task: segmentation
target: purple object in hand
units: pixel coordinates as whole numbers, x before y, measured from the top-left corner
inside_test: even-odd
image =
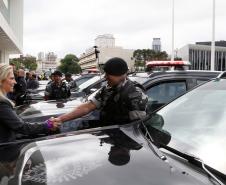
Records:
[[[48,119],[48,120],[45,121],[47,125],[48,129],[54,128],[53,127],[53,122],[52,121]]]

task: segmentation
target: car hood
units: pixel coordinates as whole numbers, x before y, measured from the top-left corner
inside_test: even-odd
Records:
[[[72,100],[58,101],[42,101],[32,104],[28,105],[24,105],[16,108],[16,111],[19,116],[25,120],[31,119],[34,118],[49,116],[59,115],[70,111],[81,104],[83,100],[82,98],[77,98]]]
[[[55,185],[60,184],[68,185],[73,184],[81,185],[96,184],[103,184],[107,185],[118,184],[138,184],[140,185],[155,184],[167,185],[184,184],[188,185],[193,184],[204,184],[196,178],[171,165],[167,162],[160,159],[152,150],[144,139],[138,133],[134,135],[134,130],[130,128],[112,128],[105,130],[90,132],[52,139],[31,143],[22,148],[20,156],[17,161],[17,164],[14,176],[11,180],[19,184],[34,184],[38,183],[51,184]]]

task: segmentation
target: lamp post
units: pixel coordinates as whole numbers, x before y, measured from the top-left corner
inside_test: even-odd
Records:
[[[174,61],[174,0],[172,0],[172,46],[171,57],[171,61]]]
[[[93,46],[94,50],[95,56],[97,63],[98,68],[100,69],[99,59],[99,55],[100,51],[96,48],[99,48],[97,46]]]
[[[213,0],[213,4],[212,17],[212,35],[211,50],[211,71],[214,71],[215,57],[215,0]]]

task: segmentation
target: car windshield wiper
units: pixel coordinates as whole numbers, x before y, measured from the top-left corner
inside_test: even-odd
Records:
[[[197,166],[202,168],[208,175],[214,179],[221,185],[226,185],[220,181],[222,180],[220,180],[212,173],[218,174],[216,175],[219,176],[223,178],[225,178],[225,175],[211,167],[205,164],[203,160],[196,156],[192,154],[186,153],[180,151],[165,145],[161,144],[160,143],[160,148],[163,148],[183,158],[188,160],[188,162],[192,162],[191,163],[196,165]],[[212,171],[213,173],[209,172]]]

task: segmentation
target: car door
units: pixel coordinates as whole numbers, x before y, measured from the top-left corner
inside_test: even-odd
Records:
[[[171,80],[167,80],[159,81],[153,84],[146,88],[146,93],[148,97],[148,111],[151,112],[157,109],[183,94],[187,91],[187,88],[186,79],[177,79],[179,80],[173,79],[169,79]]]

